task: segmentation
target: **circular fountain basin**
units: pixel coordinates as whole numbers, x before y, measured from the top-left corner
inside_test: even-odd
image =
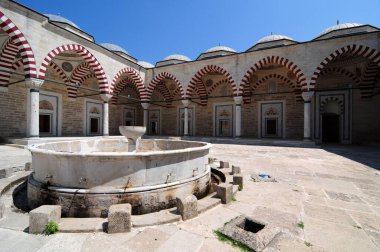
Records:
[[[28,202],[30,207],[34,208],[44,204],[58,204],[62,206],[62,216],[91,217],[105,217],[108,213],[108,209],[112,204],[131,203],[133,214],[143,214],[175,206],[176,197],[191,194],[202,197],[207,193],[210,182],[210,168],[208,164],[208,155],[211,144],[191,141],[146,139],[138,141],[136,151],[128,151],[128,140],[124,138],[100,138],[94,139],[48,143],[31,146],[33,172],[28,179]]]

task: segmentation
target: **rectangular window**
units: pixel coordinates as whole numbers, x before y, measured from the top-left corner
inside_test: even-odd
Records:
[[[277,118],[275,119],[268,119],[267,117],[266,122],[266,135],[271,136],[276,136],[277,134]]]
[[[51,115],[49,114],[40,114],[39,117],[39,131],[42,133],[51,133]]]
[[[223,120],[219,120],[219,131],[221,136],[229,136],[230,134],[230,120],[224,119]]]
[[[99,132],[99,118],[90,118],[90,133],[93,134],[98,134]]]

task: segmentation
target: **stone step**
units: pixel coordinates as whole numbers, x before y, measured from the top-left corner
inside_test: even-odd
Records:
[[[59,232],[66,233],[82,233],[99,232],[103,232],[104,229],[105,231],[106,224],[108,220],[105,218],[61,218],[61,220],[59,224]]]
[[[21,171],[15,173],[9,177],[1,179],[0,180],[0,196],[6,192],[13,186],[27,179],[28,176],[30,175],[31,171]]]

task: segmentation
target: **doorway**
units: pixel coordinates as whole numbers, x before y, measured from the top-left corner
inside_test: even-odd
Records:
[[[230,105],[216,105],[215,108],[215,136],[220,137],[232,137],[233,135],[233,106],[232,104]]]
[[[325,113],[323,114],[322,115],[322,142],[327,142],[334,143],[340,142],[340,116],[337,114],[329,113]]]
[[[102,126],[103,110],[102,103],[87,101],[86,104],[86,135],[89,136],[97,136],[102,135]]]
[[[148,111],[148,133],[151,135],[159,135],[160,133],[160,110],[158,109],[153,109]]]

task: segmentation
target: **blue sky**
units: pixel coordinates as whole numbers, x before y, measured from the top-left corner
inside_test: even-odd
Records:
[[[246,50],[262,37],[271,33],[287,35],[301,42],[311,40],[326,28],[336,24],[337,20],[341,22],[356,22],[380,27],[380,0],[320,0],[316,1],[298,0],[193,0],[189,1],[181,0],[70,0],[19,0],[18,2],[41,13],[54,14],[67,18],[77,24],[80,28],[94,37],[97,43],[110,42],[121,46],[137,59],[154,63],[173,53],[180,53],[194,59],[201,53],[209,48],[220,44],[231,47],[240,52]]]

